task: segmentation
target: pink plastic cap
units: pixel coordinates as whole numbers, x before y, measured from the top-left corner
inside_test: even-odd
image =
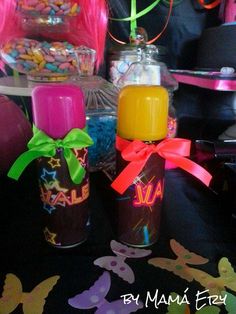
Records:
[[[86,120],[84,98],[83,92],[78,86],[62,84],[54,85],[50,84],[35,87],[32,92],[32,107],[33,121],[36,127],[45,132],[49,136],[56,139],[65,137],[65,136],[71,129],[76,128],[83,129],[86,124]]]

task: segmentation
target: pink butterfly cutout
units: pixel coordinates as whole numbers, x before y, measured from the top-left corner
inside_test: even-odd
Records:
[[[145,257],[151,254],[153,252],[150,250],[136,248],[132,248],[122,244],[114,240],[112,240],[110,244],[111,246],[112,251],[117,255],[115,256],[106,256],[99,258],[94,261],[94,265],[98,266],[107,270],[111,270],[124,280],[131,284],[135,281],[135,278],[133,270],[130,267],[125,261],[126,258],[140,258]]]
[[[123,299],[113,301],[109,303],[105,298],[110,289],[111,284],[111,280],[109,272],[104,272],[95,283],[91,286],[89,290],[85,290],[85,291],[69,299],[68,302],[72,307],[79,309],[90,309],[96,307],[97,309],[94,314],[106,314],[110,313],[115,314],[127,314],[135,312],[143,307],[143,303],[138,301],[138,305],[135,301],[132,301],[128,304],[124,304]]]

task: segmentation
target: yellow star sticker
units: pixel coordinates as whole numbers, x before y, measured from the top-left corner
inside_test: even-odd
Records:
[[[50,164],[52,168],[60,167],[61,166],[60,161],[60,159],[50,158],[50,161],[49,159],[48,164]]]
[[[46,189],[46,190],[50,190],[54,188],[58,191],[61,191],[65,193],[69,190],[60,186],[60,182],[57,180],[47,183],[44,183],[44,185]]]
[[[44,230],[44,234],[46,241],[50,242],[50,243],[55,245],[57,244],[55,240],[55,239],[57,235],[58,234],[50,232],[48,228],[46,227]]]

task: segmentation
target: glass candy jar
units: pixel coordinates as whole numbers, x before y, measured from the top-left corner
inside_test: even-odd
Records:
[[[85,95],[86,113],[88,132],[93,140],[94,144],[88,148],[89,160],[89,169],[92,173],[94,171],[105,170],[112,173],[115,168],[115,147],[116,125],[117,117],[116,112],[118,93],[118,89],[113,84],[98,76],[86,76],[84,77],[80,77],[77,82],[82,89]]]
[[[119,79],[117,83],[118,88],[121,88],[126,85],[160,85],[164,87],[168,90],[169,96],[169,103],[168,126],[168,132],[167,137],[171,138],[176,136],[177,131],[177,121],[175,109],[173,105],[173,93],[178,87],[178,83],[169,71],[165,63],[157,61],[154,57],[158,52],[156,46],[152,45],[148,45],[143,49],[139,49],[140,61],[134,62],[130,65],[128,69]]]
[[[38,41],[33,39],[23,38],[17,38],[10,41],[1,48],[1,56],[5,63],[6,63],[13,69],[21,73],[26,74],[28,79],[34,81],[62,81],[68,79],[68,77],[77,73],[77,68],[75,54],[75,47],[67,42],[56,42]]]
[[[145,47],[149,47],[149,45],[144,45],[146,44],[139,45],[128,44],[124,45],[119,45],[111,47],[108,54],[109,66],[108,72],[109,76],[109,81],[116,85],[121,76],[125,75],[124,74],[132,63],[140,61],[141,57],[140,53],[140,49],[145,49]],[[153,46],[156,47],[156,52],[159,52],[152,55],[157,61],[163,61],[165,60],[167,55],[167,51],[165,47],[163,46],[157,45],[159,46]]]
[[[76,79],[76,83],[80,86],[84,93],[85,99],[87,123],[88,132],[94,142],[94,144],[88,148],[89,160],[89,172],[98,171],[102,170],[107,172],[107,174],[112,174],[115,170],[115,138],[116,134],[117,108],[117,102],[119,89],[110,82],[101,77],[94,74],[94,67],[96,58],[96,54],[95,50],[82,46],[76,50],[76,54],[78,70],[79,75]]]
[[[28,33],[37,31],[38,32],[55,32],[59,33],[60,32],[64,33],[72,31],[70,27],[70,23],[72,18],[78,15],[80,9],[77,2],[73,0],[18,0],[17,5],[17,9],[21,16],[22,29]]]
[[[27,15],[38,16],[75,16],[77,13],[79,9],[77,2],[72,0],[18,0],[17,2],[17,6],[18,10]]]
[[[34,81],[63,81],[68,79],[68,77],[77,73],[77,68],[75,54],[76,47],[65,40],[58,41],[58,33],[63,39],[63,35],[70,34],[73,21],[79,11],[78,4],[72,0],[17,0],[17,13],[19,16],[21,33],[24,34],[21,38],[16,37],[1,46],[1,56],[4,62],[10,66],[14,70],[18,71],[19,73],[26,74],[28,79]]]

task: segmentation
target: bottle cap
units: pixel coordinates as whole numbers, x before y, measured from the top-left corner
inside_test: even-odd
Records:
[[[117,134],[124,139],[132,140],[136,139],[144,141],[155,141],[160,140],[166,137],[167,133],[168,105],[168,91],[163,87],[159,86],[137,85],[127,85],[120,90],[118,101],[118,113]]]
[[[83,129],[86,124],[86,120],[84,100],[84,96],[80,87],[73,85],[60,84],[58,85],[48,84],[35,87],[32,92],[32,107],[33,121],[36,127],[45,132],[49,136],[56,139],[65,137],[65,136],[71,129],[76,128]]]

